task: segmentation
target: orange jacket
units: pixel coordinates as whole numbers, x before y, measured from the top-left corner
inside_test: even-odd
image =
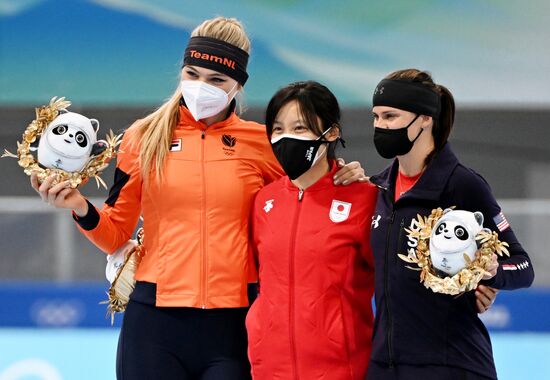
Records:
[[[252,213],[253,242],[259,263],[260,293],[247,315],[248,351],[254,379],[297,379],[364,380],[370,355],[373,318],[371,305],[374,283],[374,264],[369,242],[371,220],[376,202],[377,189],[371,184],[355,183],[348,186],[334,186],[332,179],[337,167],[302,193],[286,176],[263,188],[257,195]]]
[[[178,125],[174,133],[170,151],[165,165],[163,183],[158,183],[153,174],[146,183],[140,174],[138,128],[135,124],[126,131],[119,150],[115,180],[109,198],[97,217],[98,221],[81,229],[90,240],[106,253],[111,253],[129,239],[136,227],[139,216],[143,214],[145,235],[143,257],[135,275],[136,280],[157,283],[156,306],[218,308],[244,307],[248,305],[247,283],[256,280],[256,273],[249,247],[249,216],[255,194],[266,184],[282,176],[283,172],[274,156],[263,125],[241,120],[234,112],[225,120],[209,126],[194,120],[186,107],[181,106]]]

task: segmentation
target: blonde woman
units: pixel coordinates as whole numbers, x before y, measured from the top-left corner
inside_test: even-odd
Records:
[[[219,17],[204,22],[194,30],[185,51],[180,85],[169,100],[156,111],[133,124],[125,133],[118,156],[114,183],[104,207],[99,211],[76,190],[63,183],[53,186],[50,178],[39,186],[35,176],[30,180],[42,199],[56,207],[72,209],[73,215],[84,235],[109,255],[129,239],[142,214],[145,228],[144,254],[135,275],[137,282],[124,316],[117,356],[117,379],[250,379],[250,367],[246,357],[247,341],[244,321],[248,306],[247,284],[256,281],[256,270],[249,254],[249,214],[255,194],[265,185],[282,176],[283,172],[273,154],[263,125],[242,120],[236,113],[236,97],[248,79],[246,68],[251,45],[241,23],[234,19]],[[363,172],[357,163],[350,163],[338,173],[340,182],[349,182],[363,177]]]

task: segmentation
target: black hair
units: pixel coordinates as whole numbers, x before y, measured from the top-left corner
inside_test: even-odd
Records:
[[[333,93],[325,86],[315,81],[302,81],[292,83],[278,90],[271,99],[267,107],[265,117],[265,121],[268,138],[271,139],[273,129],[273,125],[280,110],[287,104],[292,101],[296,101],[299,106],[299,111],[307,126],[315,135],[320,136],[331,127],[339,129],[341,138],[342,134],[340,123],[341,111],[337,100]],[[331,160],[335,159],[335,152],[338,139],[328,144],[327,158]]]

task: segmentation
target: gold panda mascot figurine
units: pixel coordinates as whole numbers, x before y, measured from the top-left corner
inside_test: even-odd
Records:
[[[91,158],[92,155],[96,155],[106,148],[106,142],[97,142],[97,133],[99,126],[99,122],[95,119],[90,119],[80,114],[66,111],[61,109],[58,115],[48,126],[42,134],[38,147],[38,163],[47,168],[60,169],[69,172],[81,171]]]
[[[454,275],[464,268],[468,266],[465,256],[469,257],[469,262],[474,261],[476,252],[480,245],[475,237],[483,230],[490,233],[490,229],[483,229],[483,222],[484,218],[482,212],[471,212],[459,210],[446,209],[432,231],[430,236],[429,245],[429,251],[433,267],[447,275]]]
[[[417,265],[406,267],[420,272],[419,279],[425,287],[437,293],[453,295],[458,295],[476,288],[479,282],[487,272],[493,260],[493,254],[509,256],[506,242],[499,241],[497,233],[483,227],[483,214],[479,212],[438,208],[433,210],[429,216],[417,216],[406,230],[409,240],[414,246],[409,249],[407,255],[397,254],[406,263]]]
[[[90,119],[80,114],[66,111],[71,103],[63,98],[53,97],[48,104],[35,109],[36,116],[23,133],[22,141],[17,143],[17,155],[5,150],[2,157],[10,157],[17,158],[19,164],[29,176],[36,172],[40,184],[49,176],[56,175],[53,184],[68,180],[71,187],[75,188],[84,183],[90,178],[96,178],[97,184],[107,188],[106,184],[100,177],[101,172],[108,166],[108,162],[116,155],[116,148],[120,143],[122,135],[115,135],[111,130],[104,140],[97,140],[97,133],[100,123],[95,119]],[[37,150],[37,158],[31,153]],[[35,146],[38,140],[38,147]]]

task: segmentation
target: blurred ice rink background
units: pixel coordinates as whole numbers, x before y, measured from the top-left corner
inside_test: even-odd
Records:
[[[437,82],[447,85],[456,96],[458,111],[451,142],[463,162],[479,171],[489,182],[510,223],[534,261],[536,280],[532,289],[500,293],[492,309],[482,316],[491,333],[499,379],[545,379],[550,371],[550,256],[546,251],[550,245],[550,105],[550,51],[546,46],[550,35],[550,2],[545,0],[519,1],[506,0],[414,1],[246,0],[207,0],[199,2],[175,0],[0,0],[0,148],[14,151],[25,127],[34,117],[34,107],[47,103],[52,96],[64,96],[73,102],[72,110],[100,120],[100,136],[112,129],[119,132],[158,106],[175,88],[185,46],[191,30],[204,19],[219,15],[237,17],[245,23],[253,45],[245,94],[248,110],[244,117],[262,122],[262,112],[271,95],[280,87],[294,80],[316,79],[335,91],[343,109],[343,126],[348,148],[340,153],[348,160],[359,160],[371,174],[388,164],[373,152],[370,101],[375,84],[390,71],[413,66],[431,71]],[[68,212],[53,210],[40,202],[15,160],[1,159],[0,164],[0,380],[113,379],[120,316],[112,327],[100,302],[106,298],[105,256],[78,233]],[[82,189],[99,207],[108,194],[91,183]],[[112,181],[113,165],[102,176],[109,185]]]

